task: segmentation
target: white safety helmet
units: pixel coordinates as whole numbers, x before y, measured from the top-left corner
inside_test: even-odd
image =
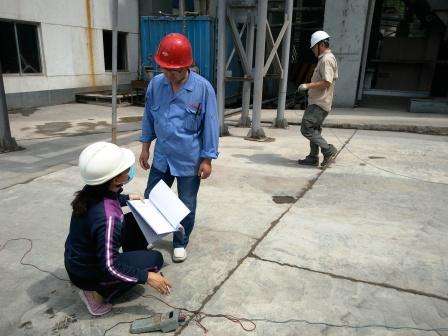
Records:
[[[330,35],[324,31],[316,31],[311,35],[310,48],[312,48],[318,43],[326,39],[330,38]]]
[[[106,142],[96,142],[85,148],[81,153],[79,157],[79,166],[82,178],[87,185],[99,185],[108,181],[134,165],[135,161],[135,157],[132,151],[125,148],[121,148],[114,144]]]

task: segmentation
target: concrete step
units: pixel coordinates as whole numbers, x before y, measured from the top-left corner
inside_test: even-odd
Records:
[[[82,93],[76,94],[76,102],[81,103],[112,103],[112,95],[111,91],[100,91],[98,92],[94,92]],[[125,102],[131,102],[133,98],[138,98],[138,94],[129,92],[121,92],[117,94],[117,104],[121,104]]]
[[[419,113],[431,113],[444,114],[448,114],[448,98],[433,99],[435,98],[429,98],[427,99],[411,99],[410,104],[410,112]]]

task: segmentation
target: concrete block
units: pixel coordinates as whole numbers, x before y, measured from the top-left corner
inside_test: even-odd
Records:
[[[411,99],[410,104],[410,112],[419,113],[429,113],[444,114],[448,114],[448,99]]]

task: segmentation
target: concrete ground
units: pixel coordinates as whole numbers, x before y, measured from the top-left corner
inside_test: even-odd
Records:
[[[212,177],[201,185],[196,225],[188,251],[190,256],[184,264],[173,264],[170,257],[171,245],[168,238],[155,246],[164,254],[166,265],[163,273],[173,282],[173,294],[163,299],[172,305],[216,315],[227,314],[253,320],[256,325],[255,332],[245,332],[240,325],[222,317],[205,317],[200,321],[210,335],[360,335],[400,336],[448,335],[448,331],[423,331],[438,328],[448,328],[448,268],[446,260],[448,238],[448,145],[448,137],[416,134],[324,128],[324,136],[341,150],[337,161],[326,171],[296,166],[296,159],[307,152],[308,144],[298,134],[298,126],[292,126],[285,130],[265,128],[266,133],[276,141],[263,143],[243,140],[248,130],[230,127],[232,136],[221,138],[220,157],[215,163]],[[108,138],[108,133],[97,134],[43,135],[44,139],[18,140],[27,150],[0,155],[1,208],[0,243],[20,237],[33,239],[33,248],[23,260],[64,279],[63,250],[69,222],[71,195],[82,186],[76,162],[77,154],[87,143]],[[152,289],[140,285],[114,308],[112,313],[100,318],[91,318],[77,295],[75,287],[35,268],[18,264],[29,247],[28,240],[12,241],[0,251],[0,335],[128,335],[129,324],[120,324],[104,333],[118,322],[129,321],[157,312],[165,312],[171,309],[154,298],[139,296],[155,294]],[[138,131],[121,132],[119,141],[137,154],[139,150]],[[143,192],[147,174],[140,169],[136,179],[126,187],[129,192]],[[179,335],[203,335],[204,331],[194,320],[175,333]],[[250,321],[243,321],[244,326],[251,327]]]
[[[441,135],[448,135],[448,115],[444,114],[412,113],[400,110],[395,110],[376,108],[357,107],[359,108],[337,108],[333,109],[324,122],[324,126],[334,128],[345,128],[365,130],[390,131],[410,132],[415,133]],[[290,125],[296,125],[300,124],[304,111],[302,110],[285,110],[285,117]],[[261,122],[270,125],[276,117],[277,110],[263,110]],[[230,124],[236,125],[240,115],[237,114],[233,115],[229,115],[227,119]]]
[[[77,157],[81,151],[87,144],[104,139],[110,139],[111,119],[111,106],[106,106],[79,104],[65,104],[54,106],[42,107],[34,109],[13,111],[10,115],[11,133],[19,145],[25,148],[25,150],[11,153],[4,155],[0,155],[0,189],[28,181],[51,172],[76,164]],[[125,143],[137,140],[140,129],[140,123],[144,108],[132,106],[123,106],[118,109],[117,115],[118,123],[118,138]]]
[[[110,133],[111,125],[111,106],[106,106],[75,103],[13,111],[9,114],[12,134],[25,151],[0,156],[0,163],[2,170],[0,177],[0,189],[30,180],[75,163],[78,154],[86,144],[102,139],[107,139]],[[325,122],[325,127],[374,130],[399,131],[444,135],[448,135],[448,115],[410,113],[400,110],[389,110],[378,108],[357,108],[355,109],[334,109]],[[123,141],[137,140],[143,111],[142,107],[122,104],[118,109],[117,114],[119,139],[123,137]],[[303,110],[287,110],[285,115],[290,125],[299,125],[303,114]],[[276,114],[276,110],[263,110],[262,119],[264,127],[269,127]],[[226,121],[229,125],[235,126],[239,118],[239,114],[232,113],[229,109]]]

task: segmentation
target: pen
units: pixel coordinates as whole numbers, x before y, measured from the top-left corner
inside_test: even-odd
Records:
[[[201,107],[201,103],[199,103],[196,110],[195,116],[197,117],[199,114]]]

